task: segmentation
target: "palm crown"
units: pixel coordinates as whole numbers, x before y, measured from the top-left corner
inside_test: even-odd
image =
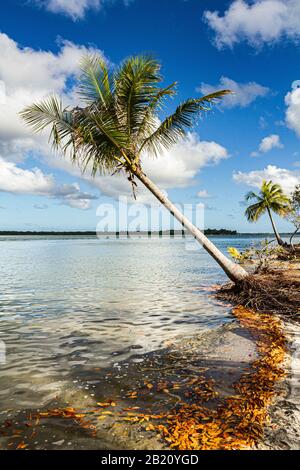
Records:
[[[231,92],[224,90],[196,99],[189,99],[179,105],[173,114],[160,122],[158,115],[163,107],[166,98],[173,96],[176,92],[176,82],[164,88],[160,87],[162,81],[159,62],[150,56],[130,57],[118,68],[111,72],[102,58],[98,56],[88,56],[83,59],[81,66],[82,74],[79,84],[79,92],[83,103],[82,107],[65,108],[59,98],[51,95],[40,103],[27,107],[21,114],[24,119],[37,133],[50,126],[51,130],[50,139],[55,147],[70,155],[73,160],[81,163],[84,170],[89,166],[94,177],[96,173],[113,173],[124,170],[132,182],[136,168],[140,168],[142,155],[146,152],[156,154],[163,148],[169,147],[185,136],[186,132],[194,123],[195,117],[200,113],[211,109],[211,103]]]
[[[257,203],[251,205],[247,208],[245,213],[248,221],[253,222],[257,221],[266,211],[272,211],[279,215],[285,215],[289,211],[290,207],[290,201],[288,197],[283,193],[281,186],[270,181],[263,180],[259,195],[251,191],[246,196],[246,201],[251,201],[249,200],[255,199]]]

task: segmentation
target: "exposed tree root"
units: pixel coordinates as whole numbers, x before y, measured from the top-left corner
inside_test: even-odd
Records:
[[[275,271],[265,275],[251,275],[244,280],[234,285],[230,284],[224,286],[216,292],[216,297],[220,299],[228,301],[232,303],[242,305],[247,308],[250,308],[263,313],[275,313],[292,316],[297,316],[300,312],[300,272],[297,276],[293,271],[290,272]]]

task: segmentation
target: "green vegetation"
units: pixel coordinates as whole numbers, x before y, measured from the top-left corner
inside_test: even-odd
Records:
[[[256,273],[265,273],[269,272],[272,266],[273,262],[279,257],[285,253],[285,249],[281,246],[277,246],[267,240],[261,242],[252,246],[241,252],[237,248],[229,247],[227,251],[231,255],[233,259],[242,264],[251,263],[255,264],[256,268]]]
[[[279,259],[286,260],[297,259],[298,251],[293,244],[293,240],[300,229],[300,184],[296,187],[290,198],[284,194],[281,186],[270,181],[268,182],[264,180],[259,193],[249,192],[246,196],[247,201],[255,199],[257,202],[247,208],[245,213],[249,222],[256,222],[266,211],[269,215],[273,229],[279,246],[274,246],[272,241],[265,240],[258,245],[253,245],[241,253],[236,247],[229,247],[227,250],[231,257],[239,264],[256,263],[256,273],[267,272],[270,270],[272,262]],[[277,231],[272,215],[272,211],[284,217],[294,225],[295,229],[290,238],[290,245],[284,242]]]
[[[257,194],[251,191],[246,196],[246,201],[255,200],[256,202],[247,208],[245,214],[249,222],[255,222],[263,215],[267,212],[270,218],[274,233],[277,241],[280,246],[285,245],[277,230],[272,214],[273,212],[281,216],[283,216],[289,213],[291,208],[290,205],[290,200],[283,192],[281,186],[270,181],[263,180],[263,182],[259,193]]]

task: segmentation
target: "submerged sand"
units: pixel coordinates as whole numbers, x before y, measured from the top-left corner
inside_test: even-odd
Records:
[[[220,400],[236,393],[233,386],[241,377],[244,373],[251,369],[251,365],[258,357],[256,344],[249,331],[241,326],[238,321],[233,322],[189,339],[178,339],[172,346],[173,353],[177,352],[186,360],[191,353],[197,355],[199,359],[199,370],[207,368],[206,377],[214,382],[214,389],[218,392]],[[300,450],[300,326],[299,322],[283,319],[284,329],[288,342],[287,352],[284,367],[286,371],[286,377],[276,385],[276,392],[274,401],[269,410],[268,421],[265,426],[264,437],[256,446],[256,450]],[[127,448],[134,449],[154,449],[167,448],[165,444],[158,442],[154,439],[148,440],[147,435],[142,435],[128,426],[124,442]],[[121,434],[116,432],[120,443],[124,429]],[[211,400],[211,405],[208,401],[208,406],[215,406],[214,400]],[[137,442],[136,436],[140,437]]]
[[[103,396],[97,395],[97,400],[105,401],[108,397],[117,404],[104,419],[95,419],[95,432],[91,437],[88,431],[70,423],[70,432],[66,429],[65,420],[55,417],[42,421],[35,429],[35,436],[31,439],[28,432],[20,437],[26,444],[28,449],[58,449],[147,450],[168,449],[167,444],[154,433],[149,432],[145,425],[124,420],[124,409],[139,408],[138,412],[149,413],[158,413],[162,410],[172,409],[181,398],[186,397],[189,381],[201,373],[218,393],[218,397],[213,397],[206,402],[208,407],[215,408],[221,400],[236,393],[233,386],[245,372],[251,369],[251,363],[258,358],[256,344],[249,331],[241,326],[237,320],[216,329],[207,331],[189,338],[178,337],[161,350],[144,355],[142,362],[129,365],[120,363],[113,369],[93,373],[99,380],[99,373],[103,379],[101,388]],[[285,365],[287,372],[286,378],[277,385],[277,397],[270,409],[270,421],[266,425],[264,438],[257,449],[300,449],[300,401],[299,397],[300,387],[299,377],[300,371],[300,324],[290,321],[285,323],[290,344]],[[84,397],[75,392],[64,391],[55,403],[48,404],[46,409],[73,407],[78,410],[84,410],[96,406],[96,402],[85,401]],[[12,441],[9,428],[0,439],[1,448],[13,448],[8,446]],[[12,418],[22,424],[22,420],[20,416]],[[116,418],[121,411],[123,414],[121,419]],[[174,390],[172,384],[179,384]],[[56,437],[49,440],[49,435]],[[191,403],[196,397],[191,397]],[[136,392],[136,396],[131,395]]]

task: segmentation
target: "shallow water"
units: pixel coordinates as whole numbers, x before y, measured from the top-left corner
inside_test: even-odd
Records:
[[[165,343],[178,335],[191,335],[202,330],[214,327],[231,320],[229,308],[214,301],[205,290],[199,288],[227,280],[221,270],[202,249],[195,250],[193,242],[182,239],[150,239],[144,238],[99,240],[90,238],[54,238],[7,237],[0,239],[1,279],[0,312],[0,340],[6,345],[6,363],[0,366],[0,411],[4,418],[7,410],[32,410],[46,406],[64,390],[81,389],[86,398],[93,398],[93,381],[95,368],[117,367],[119,362],[125,361],[129,364],[143,361],[144,354],[164,347]],[[216,238],[215,242],[224,252],[230,244],[241,248],[250,243],[249,238],[241,239]]]

